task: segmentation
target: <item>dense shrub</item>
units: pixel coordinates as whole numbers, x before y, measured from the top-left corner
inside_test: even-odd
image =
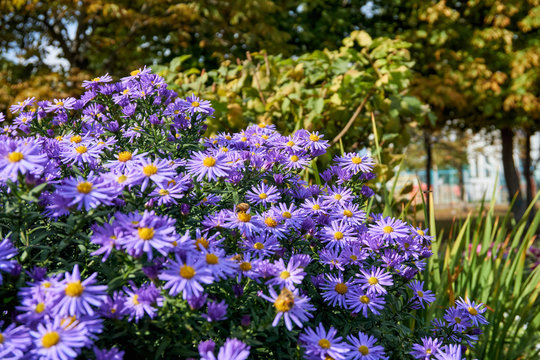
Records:
[[[283,137],[270,125],[252,126],[238,134],[221,133],[201,140],[205,119],[214,114],[210,103],[193,95],[181,100],[160,78],[144,68],[114,84],[107,75],[83,82],[86,92],[80,97],[36,102],[32,98],[11,107],[13,118],[0,137],[0,252],[1,288],[0,358],[66,359],[75,357],[105,359],[135,358],[270,359],[280,358],[335,359],[429,358],[461,359],[462,346],[474,344],[481,324],[485,324],[484,307],[467,299],[458,301],[443,319],[411,325],[410,320],[436,298],[415,276],[425,267],[432,239],[427,230],[411,226],[400,219],[369,213],[369,200],[373,193],[364,183],[372,177],[373,160],[365,154],[347,153],[335,158],[335,164],[319,174],[325,183],[311,186],[300,177],[315,157],[324,153],[328,145],[322,134],[301,130]]]

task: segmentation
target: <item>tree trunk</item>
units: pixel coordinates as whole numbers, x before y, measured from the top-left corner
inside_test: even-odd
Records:
[[[431,170],[433,166],[432,161],[433,163],[432,156],[432,142],[431,135],[430,131],[425,129],[424,134],[426,157],[426,165],[425,169],[426,173],[426,184],[427,188],[426,197],[426,205],[427,213],[429,216],[430,206],[433,204],[430,204],[430,195],[432,184],[431,174]],[[428,220],[426,218],[426,223]]]
[[[465,194],[464,173],[463,164],[458,168],[458,183],[460,195],[460,199],[463,203],[466,201]]]
[[[517,193],[516,200],[514,204],[513,212],[515,220],[518,221],[522,218],[526,208],[526,204],[521,194],[519,177],[515,165],[513,155],[513,144],[514,134],[512,129],[508,128],[501,129],[502,149],[502,155],[504,175],[507,188],[509,195],[509,200],[510,202]]]

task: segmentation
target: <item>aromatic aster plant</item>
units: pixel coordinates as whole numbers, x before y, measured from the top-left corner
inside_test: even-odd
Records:
[[[400,219],[369,213],[368,202],[373,193],[365,183],[372,178],[373,160],[365,154],[349,153],[336,158],[335,164],[320,174],[323,184],[308,184],[301,174],[329,145],[322,134],[300,130],[288,136],[280,135],[271,124],[254,125],[237,134],[223,132],[204,139],[205,120],[214,113],[210,103],[194,95],[182,100],[157,76],[144,67],[115,83],[108,74],[82,84],[86,91],[81,97],[37,102],[32,98],[11,107],[11,119],[26,118],[5,126],[0,137],[0,359],[53,359],[192,358],[230,360],[253,359],[461,359],[467,347],[475,343],[481,325],[486,324],[483,305],[463,298],[432,324],[411,323],[415,313],[429,306],[435,297],[417,277],[431,254],[428,230],[413,227]]]

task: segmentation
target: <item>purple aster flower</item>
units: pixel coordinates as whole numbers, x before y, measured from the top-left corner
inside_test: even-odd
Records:
[[[63,99],[53,99],[55,100],[44,109],[48,112],[58,112],[62,110],[69,110],[74,109],[74,107],[77,101],[75,98],[71,97]]]
[[[204,290],[201,284],[209,284],[213,282],[214,278],[211,273],[210,270],[200,258],[196,258],[191,254],[188,253],[184,262],[178,255],[175,255],[176,259],[175,261],[169,261],[166,265],[166,267],[158,277],[160,280],[167,281],[163,289],[170,289],[168,293],[172,296],[176,296],[181,292],[184,299],[195,296],[199,296]]]
[[[100,349],[94,346],[93,350],[96,357],[96,360],[123,360],[124,356],[125,353],[116,348],[108,349],[110,350],[104,349]]]
[[[70,165],[75,164],[81,166],[88,164],[92,167],[96,166],[100,159],[101,154],[103,151],[103,145],[93,144],[89,142],[80,143],[65,145],[62,150],[60,155],[63,163]]]
[[[210,181],[215,181],[220,177],[224,177],[228,175],[229,167],[227,164],[227,160],[226,155],[222,153],[210,154],[199,152],[194,152],[191,159],[188,162],[187,168],[189,169],[191,175],[195,178],[200,181],[204,178]]]
[[[176,176],[176,172],[173,166],[171,166],[170,161],[166,159],[163,159],[152,161],[148,159],[142,159],[137,167],[137,171],[138,181],[142,182],[141,186],[141,190],[144,191],[148,185],[150,181],[158,184],[170,181]]]
[[[77,209],[88,211],[101,205],[111,205],[113,200],[118,194],[117,188],[113,186],[111,182],[107,181],[104,177],[94,175],[93,173],[90,173],[85,180],[81,175],[74,178],[65,179],[62,184],[57,188],[57,193],[70,202],[66,205],[71,206],[76,205]]]
[[[276,292],[270,285],[269,289],[270,297],[263,294],[259,296],[273,303],[276,311],[276,315],[272,324],[272,326],[276,327],[282,317],[288,330],[291,331],[293,326],[291,320],[302,329],[303,323],[309,320],[313,316],[310,312],[315,310],[315,307],[309,303],[309,297],[304,297],[299,295],[298,289],[290,290],[286,288],[282,288],[279,296]]]
[[[211,105],[210,101],[202,100],[193,94],[187,97],[186,100],[181,102],[182,110],[191,113],[192,116],[197,113],[201,113],[209,115],[213,114],[214,110]]]
[[[364,211],[361,210],[357,204],[349,203],[344,203],[338,207],[333,209],[330,215],[333,220],[340,220],[355,225],[359,225],[364,223],[366,219],[366,215]]]
[[[102,262],[105,262],[110,255],[113,249],[115,249],[119,246],[118,243],[118,238],[122,238],[123,234],[121,227],[116,227],[108,223],[104,223],[101,227],[97,226],[93,226],[93,233],[90,238],[90,240],[93,244],[100,245],[99,249],[91,253],[92,256],[95,256],[103,254]]]
[[[436,355],[443,344],[438,338],[425,337],[420,340],[422,340],[422,344],[413,344],[412,351],[409,353],[416,359],[420,359],[425,360],[430,359]]]
[[[140,167],[144,160],[146,153],[138,154],[138,149],[132,152],[128,151],[123,151],[119,152],[116,156],[116,160],[111,161],[105,164],[104,166],[114,171],[119,172],[129,171]]]
[[[369,233],[373,236],[379,236],[388,241],[395,242],[399,238],[404,237],[408,237],[409,233],[409,228],[407,224],[401,220],[390,217],[382,218],[381,216],[376,222],[376,224],[369,226]]]
[[[204,254],[204,258],[207,266],[213,276],[216,280],[225,279],[234,276],[238,271],[238,267],[237,263],[232,260],[228,257],[223,249],[216,248],[208,249],[203,248],[201,256]]]
[[[93,315],[94,311],[93,307],[99,307],[106,297],[107,286],[103,285],[94,285],[96,282],[97,273],[94,273],[85,280],[81,281],[78,263],[73,267],[73,274],[65,273],[65,279],[59,283],[57,288],[52,290],[60,296],[54,310],[60,315],[71,316]]]
[[[83,89],[84,88],[88,88],[97,89],[99,85],[100,84],[110,82],[112,81],[112,77],[107,73],[107,74],[97,77],[96,77],[91,80],[84,80],[82,84]]]
[[[370,336],[364,333],[359,332],[357,337],[350,335],[346,336],[349,343],[348,346],[350,350],[346,355],[346,360],[382,360],[387,359],[385,352],[383,347],[379,345],[375,345],[378,340],[374,336]]]
[[[329,211],[329,207],[324,204],[321,200],[317,199],[307,199],[301,206],[304,211],[307,215],[318,215],[325,214],[328,209]]]
[[[29,98],[24,99],[26,100],[21,101],[16,104],[12,105],[9,107],[9,111],[15,114],[21,111],[24,111],[27,106],[33,106],[35,103],[35,97],[31,97]],[[0,115],[0,120],[2,117],[2,115]]]
[[[343,221],[332,221],[330,226],[325,226],[323,230],[321,242],[322,241],[325,243],[327,248],[338,248],[342,249],[348,246],[349,242],[356,241],[355,232],[351,225]]]
[[[158,205],[178,204],[177,200],[183,198],[185,192],[188,188],[189,179],[188,177],[184,177],[176,180],[171,180],[166,183],[158,184],[154,191],[149,196],[156,198]],[[181,205],[187,205],[186,203]]]
[[[368,311],[376,315],[380,315],[380,310],[384,309],[385,300],[383,296],[368,293],[357,287],[352,287],[345,297],[345,302],[348,309],[349,309],[354,313],[362,313],[363,316],[367,318],[368,316]]]
[[[302,169],[309,165],[309,159],[306,155],[301,153],[296,153],[298,154],[293,154],[289,156],[288,156],[283,160],[281,162],[286,168],[294,170],[298,169]]]
[[[257,257],[262,258],[273,255],[277,251],[281,248],[280,244],[277,239],[273,236],[254,235],[246,237],[240,245],[240,247],[246,251],[251,253]]]
[[[246,199],[250,202],[254,204],[261,204],[265,205],[273,203],[278,202],[281,196],[276,187],[272,185],[268,186],[263,182],[258,186],[247,192]]]
[[[126,298],[121,292],[115,291],[112,296],[107,296],[101,305],[99,311],[100,315],[106,318],[115,319],[121,319],[124,315],[124,309]]]
[[[454,344],[450,345],[446,345],[440,349],[439,348],[439,352],[435,355],[435,359],[440,360],[464,360],[461,355],[461,346],[458,344]]]
[[[202,317],[204,318],[209,322],[221,321],[227,319],[226,314],[227,316],[227,312],[228,306],[224,300],[220,302],[212,301],[207,303],[208,308],[207,313],[208,314],[203,314]]]
[[[373,294],[373,293],[380,294],[386,294],[387,290],[383,286],[392,286],[393,284],[392,275],[384,271],[382,268],[372,267],[369,272],[360,269],[361,274],[355,275],[359,277],[358,282],[362,285],[362,289],[367,290],[368,293]]]
[[[352,283],[350,280],[345,281],[341,272],[337,276],[332,274],[326,274],[326,279],[320,287],[323,292],[322,296],[325,301],[333,306],[345,307],[345,299],[350,287],[351,287]]]
[[[450,326],[456,330],[461,332],[472,326],[472,322],[469,316],[468,311],[462,308],[455,307],[451,307],[446,310],[444,318],[448,323],[449,327]]]
[[[233,338],[234,339],[227,339],[224,344],[219,350],[217,358],[214,354],[215,344],[212,340],[205,341],[200,343],[198,349],[202,360],[244,360],[248,359],[250,352],[250,347],[245,344],[241,341],[237,339]]]
[[[34,347],[31,351],[33,358],[48,359],[56,359],[65,360],[75,358],[79,355],[81,350],[87,343],[87,333],[77,326],[79,321],[75,321],[67,326],[63,325],[60,316],[51,320],[47,320],[43,323],[38,324],[36,331],[29,331],[34,343]]]
[[[305,217],[303,210],[298,208],[294,203],[290,204],[282,203],[278,203],[271,208],[271,212],[272,211],[277,214],[280,214],[283,219],[285,223],[286,228],[300,229],[302,222]]]
[[[486,311],[483,303],[477,304],[473,301],[471,302],[468,298],[464,299],[460,298],[456,301],[457,307],[467,311],[472,322],[476,326],[483,324],[489,324],[489,323],[482,314]]]
[[[145,253],[150,261],[153,257],[153,251],[154,249],[164,256],[174,247],[173,243],[179,239],[175,229],[175,220],[165,216],[156,215],[154,211],[149,211],[145,210],[144,214],[132,214],[131,219],[127,218],[120,218],[114,223],[121,226],[124,230],[124,236],[117,240],[130,255],[138,257]]]
[[[365,155],[361,155],[357,153],[348,153],[340,157],[336,157],[334,160],[345,170],[352,172],[353,174],[357,174],[359,172],[369,172],[373,169],[374,163],[373,159]]]
[[[0,271],[7,272],[11,272],[17,262],[11,259],[17,255],[18,251],[11,242],[9,238],[4,238],[0,243]],[[0,286],[3,282],[2,273],[0,272]]]
[[[424,291],[423,288],[424,282],[419,281],[417,280],[413,280],[412,282],[407,285],[413,290],[414,294],[412,300],[417,300],[420,304],[422,308],[426,308],[423,306],[432,302],[435,301],[435,296],[432,291],[428,290]]]
[[[327,195],[322,196],[322,198],[327,205],[330,206],[338,205],[341,206],[348,204],[353,200],[354,196],[351,189],[345,187],[339,186],[334,187],[329,187]]]
[[[0,320],[0,358],[7,360],[14,360],[23,358],[26,351],[31,343],[31,339],[29,335],[29,329],[24,326],[17,326],[13,323],[8,325],[5,329],[2,329],[4,322]]]
[[[320,259],[319,261],[323,264],[329,265],[331,271],[335,268],[340,269],[338,270],[344,271],[345,269],[343,265],[344,265],[341,258],[339,248],[329,249],[324,248],[320,252]]]
[[[345,355],[349,350],[347,344],[342,341],[342,337],[337,336],[337,331],[331,326],[327,333],[322,323],[319,323],[316,329],[307,328],[304,333],[300,334],[299,339],[303,344],[302,345],[306,350],[305,354],[314,359],[324,359],[327,357],[337,360],[341,360],[346,358]]]
[[[295,262],[292,257],[286,267],[282,258],[274,263],[277,274],[276,276],[266,282],[267,284],[272,285],[278,285],[281,290],[284,286],[290,290],[293,290],[298,285],[302,283],[303,279],[306,274],[303,268],[299,266],[301,264]]]
[[[340,254],[341,262],[345,265],[356,265],[363,268],[363,261],[369,257],[369,253],[361,247],[359,243],[356,243],[349,246],[344,247]]]
[[[261,230],[262,226],[259,221],[259,217],[254,217],[247,211],[241,211],[235,212],[227,209],[226,213],[225,224],[223,224],[223,227],[234,229],[239,229],[240,233],[249,236],[253,233]]]
[[[16,182],[18,174],[25,174],[29,173],[36,174],[42,174],[45,165],[48,161],[48,155],[41,153],[42,147],[33,139],[27,137],[24,141],[10,140],[0,142],[0,183],[5,182],[6,178]]]
[[[160,290],[156,288],[153,283],[148,283],[138,288],[131,284],[132,289],[125,287],[123,289],[126,294],[124,301],[123,313],[128,315],[129,320],[135,319],[136,322],[146,314],[151,318],[155,317],[157,311],[156,306],[161,307],[164,299],[160,294]]]

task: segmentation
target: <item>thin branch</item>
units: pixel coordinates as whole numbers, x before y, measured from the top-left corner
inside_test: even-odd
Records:
[[[330,144],[330,146],[334,145],[336,143],[345,135],[352,125],[366,104],[369,99],[372,95],[375,89],[374,86],[368,93],[367,95],[360,104],[354,113],[340,133],[334,138]]]

